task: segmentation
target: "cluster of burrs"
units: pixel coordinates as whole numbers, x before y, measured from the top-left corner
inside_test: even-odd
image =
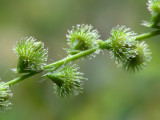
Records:
[[[30,38],[25,38],[17,43],[14,47],[14,51],[16,52],[19,57],[19,59],[17,68],[17,72],[20,73],[21,73],[37,72],[43,71],[44,73],[43,77],[46,77],[50,79],[54,82],[55,94],[58,96],[65,98],[79,94],[82,90],[83,80],[86,78],[84,78],[82,73],[78,72],[79,67],[78,66],[74,64],[72,66],[71,62],[62,64],[57,67],[57,65],[54,65],[49,68],[50,69],[45,69],[47,59],[48,55],[48,50],[44,48],[44,44],[41,41],[37,42],[36,41],[33,37],[28,37]]]
[[[13,50],[17,54],[19,58],[16,70],[16,73],[22,73],[22,76],[6,83],[0,81],[0,110],[8,109],[11,104],[10,101],[12,94],[9,88],[12,85],[37,73],[43,72],[43,77],[48,78],[54,82],[54,90],[56,95],[65,98],[69,98],[72,96],[77,95],[82,92],[83,88],[83,82],[87,79],[83,77],[83,73],[79,72],[79,68],[77,64],[72,64],[71,61],[85,57],[89,56],[90,57],[94,56],[100,52],[98,51],[103,51],[106,49],[108,50],[111,56],[116,62],[118,66],[123,68],[127,71],[138,71],[144,68],[148,64],[151,59],[151,53],[149,49],[147,44],[143,41],[138,40],[136,34],[128,28],[124,26],[119,26],[115,27],[111,30],[110,37],[106,40],[101,40],[97,30],[93,30],[93,28],[91,25],[87,25],[81,24],[83,25],[77,25],[72,28],[72,30],[69,30],[67,35],[66,35],[69,47],[66,50],[69,55],[65,58],[56,62],[50,64],[46,64],[48,56],[48,50],[44,48],[43,42],[39,41],[38,42],[32,37],[28,37],[21,40],[16,43]],[[160,20],[160,0],[149,0],[148,5],[149,10],[152,15],[150,22],[145,22],[146,27],[152,27],[157,28]]]
[[[111,36],[108,40],[104,41],[104,42],[100,47],[108,49],[110,52],[111,58],[113,58],[116,62],[118,65],[118,67],[121,67],[125,69],[123,70],[130,71],[138,71],[146,67],[146,66],[149,62],[151,59],[151,53],[149,49],[147,44],[143,41],[141,42],[135,39],[136,37],[136,33],[132,32],[129,28],[125,28],[125,26],[118,26],[114,28],[113,28],[111,32]]]

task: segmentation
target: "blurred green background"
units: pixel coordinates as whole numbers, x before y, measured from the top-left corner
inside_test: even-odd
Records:
[[[0,113],[0,120],[160,120],[160,53],[159,55],[160,47],[160,35],[146,40],[152,51],[152,60],[146,69],[138,73],[126,73],[117,68],[114,62],[110,57],[107,51],[99,55],[95,59],[89,60],[80,60],[76,62],[81,67],[80,71],[83,71],[88,79],[84,85],[84,93],[75,97],[71,100],[66,101],[60,100],[54,95],[53,83],[47,79],[44,79],[39,75],[34,76],[12,87],[13,97],[13,104],[12,109]],[[142,20],[148,20],[150,16],[149,12],[147,10],[146,4],[147,0],[0,0],[0,70],[0,76],[1,80],[6,81],[13,79],[17,76],[10,69],[16,67],[17,61],[17,57],[12,50],[16,41],[27,36],[33,36],[37,39],[43,41],[49,50],[49,58],[48,63],[61,59],[67,55],[63,48],[67,48],[66,35],[68,29],[70,30],[73,25],[80,24],[89,24],[93,25],[95,29],[98,29],[101,35],[101,39],[108,39],[111,28],[120,25],[125,25],[139,34],[147,32],[152,30],[139,25]]]

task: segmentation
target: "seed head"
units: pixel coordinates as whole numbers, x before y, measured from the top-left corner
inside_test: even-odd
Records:
[[[40,41],[41,42],[37,42],[35,41],[37,40],[32,37],[28,37],[30,38],[25,38],[20,41],[17,42],[16,46],[14,46],[14,49],[13,49],[15,53],[19,56],[19,60],[17,68],[18,73],[19,72],[24,72],[28,70],[39,70],[43,69],[43,66],[47,63],[45,63],[47,60],[48,55],[47,54],[48,50],[44,49],[44,44]]]
[[[0,82],[0,111],[3,111],[7,109],[10,109],[10,105],[12,105],[10,101],[11,97],[12,99],[12,94],[10,88],[9,90],[9,86],[5,85],[5,83],[4,82]]]
[[[147,7],[148,5],[148,10],[149,10],[151,14],[151,18],[149,22],[145,21],[142,22],[142,25],[147,26],[145,27],[158,28],[159,30],[160,26],[159,27],[160,19],[160,0],[148,0]]]
[[[74,27],[73,25],[72,30],[69,30],[67,35],[66,35],[69,47],[71,48],[68,49],[68,53],[72,55],[80,52],[86,50],[93,48],[97,46],[97,44],[96,39],[97,41],[100,36],[98,35],[98,31],[96,30],[92,30],[93,27],[90,25],[83,25],[85,24],[79,25],[79,24],[75,26],[77,27]]]
[[[56,71],[47,73],[46,76],[52,80],[55,84],[54,86],[55,92],[56,95],[61,97],[64,98],[68,98],[72,96],[77,95],[80,93],[82,93],[83,87],[82,88],[83,82],[82,80],[87,79],[82,76],[83,74],[84,73],[78,72],[79,67],[77,67],[77,65],[66,64],[64,65],[63,65],[57,70]]]
[[[135,53],[136,53],[135,48],[136,43],[135,38],[134,38],[136,34],[133,32],[131,32],[129,28],[125,28],[125,26],[118,26],[114,28],[113,28],[111,32],[112,37],[110,37],[110,42],[111,46],[110,51],[112,59],[113,58],[119,63],[120,61],[124,61],[124,62],[128,59],[132,57],[134,57]]]
[[[152,14],[155,12],[160,13],[160,0],[148,0],[147,6],[148,4],[148,9],[151,13]]]
[[[136,52],[135,56],[128,59],[125,63],[121,63],[122,67],[129,71],[137,71],[141,70],[147,66],[151,59],[152,58],[151,55],[150,49],[149,49],[147,44],[146,44],[144,41],[140,43],[139,41],[136,45],[136,49],[135,47]]]
[[[117,27],[112,29],[111,33],[112,37],[110,37],[110,44],[111,48],[110,49],[111,57],[114,58],[114,59],[118,65],[119,66],[125,68],[125,70],[130,71],[138,71],[143,68],[147,65],[151,58],[151,53],[149,49],[148,50],[148,45],[144,42],[135,41],[135,35],[137,35],[133,32],[130,32],[130,29],[126,28],[123,26],[117,26]]]

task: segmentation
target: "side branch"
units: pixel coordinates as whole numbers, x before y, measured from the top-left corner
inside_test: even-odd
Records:
[[[31,72],[20,77],[18,77],[10,81],[5,83],[5,85],[9,85],[10,86],[21,81],[34,75],[38,73],[39,73],[41,72],[37,72],[33,71],[34,72]]]
[[[95,47],[97,48],[93,48],[79,53],[74,55],[69,56],[63,59],[53,63],[49,64],[45,66],[44,65],[44,69],[49,69],[54,66],[58,65],[58,66],[68,62],[73,61],[82,57],[86,56],[95,52],[99,47]]]
[[[139,35],[136,36],[136,40],[142,41],[141,40],[149,38],[160,34],[160,30],[156,30],[156,31],[146,33]]]
[[[44,69],[49,69],[53,67],[53,66],[57,67],[55,66],[59,66],[63,64],[68,62],[73,61],[82,57],[86,56],[95,52],[98,48],[97,46],[96,48],[95,48],[88,50],[82,52],[75,55],[72,55],[56,62],[49,64],[45,66],[44,65]],[[9,85],[10,86],[21,81],[34,75],[38,73],[43,72],[41,71],[36,72],[38,71],[33,71],[20,77],[14,79],[8,82],[7,81],[5,85]]]

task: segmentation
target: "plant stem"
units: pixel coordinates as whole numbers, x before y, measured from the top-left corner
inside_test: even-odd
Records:
[[[160,30],[156,30],[156,31],[146,33],[139,35],[136,36],[136,40],[142,41],[141,40],[149,38],[157,35],[160,34]]]
[[[38,73],[39,73],[41,72],[37,72],[33,71],[20,77],[18,77],[10,81],[5,83],[5,85],[9,85],[10,86],[21,81],[34,75]]]
[[[95,47],[97,48],[93,48],[79,53],[74,55],[69,56],[63,59],[53,63],[49,64],[45,66],[44,65],[44,69],[48,69],[54,67],[52,66],[61,65],[68,62],[73,61],[82,57],[86,56],[95,52],[99,47]]]

